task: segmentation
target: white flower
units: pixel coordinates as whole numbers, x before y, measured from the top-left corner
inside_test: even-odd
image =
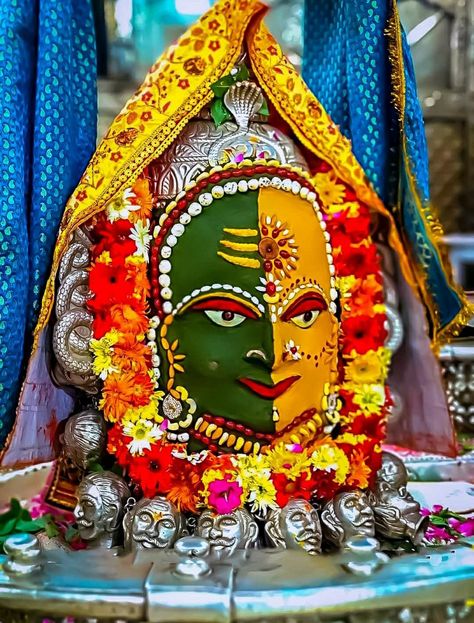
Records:
[[[120,219],[128,219],[131,212],[138,210],[141,206],[132,204],[132,199],[136,198],[136,197],[131,188],[127,188],[122,194],[111,201],[106,207],[107,217],[110,222],[113,222]]]
[[[163,432],[158,425],[150,420],[141,419],[136,422],[129,421],[124,423],[123,430],[123,434],[133,438],[127,445],[128,449],[132,455],[142,455],[144,450],[151,450],[151,445],[163,436]]]
[[[300,346],[296,345],[292,339],[290,339],[285,345],[285,352],[294,360],[299,360],[301,359],[301,355],[299,352]]]
[[[135,242],[136,248],[134,255],[137,256],[143,257],[147,263],[149,259],[149,252],[150,244],[152,237],[149,232],[150,223],[148,219],[145,224],[140,220],[135,223],[135,224],[131,231],[130,238]]]

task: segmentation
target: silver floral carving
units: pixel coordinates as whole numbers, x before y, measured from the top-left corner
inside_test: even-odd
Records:
[[[208,540],[211,548],[211,554],[219,558],[225,558],[230,556],[238,549],[246,549],[258,547],[258,526],[255,520],[247,510],[242,508],[239,508],[230,513],[221,515],[213,513],[211,510],[205,510],[199,517],[196,529],[196,534]]]
[[[294,498],[290,500],[284,508],[280,508],[270,511],[265,524],[265,534],[268,544],[274,547],[281,547],[287,549],[303,549],[312,556],[321,552],[322,532],[318,514],[315,508],[306,500]]]
[[[337,494],[333,499],[326,503],[321,514],[321,521],[324,537],[332,544],[340,547],[353,538],[359,536],[373,537],[375,532],[375,523],[374,514],[370,506],[369,500],[366,494],[361,491],[357,490]]]
[[[172,144],[160,157],[150,165],[150,169],[153,193],[157,200],[158,209],[173,198],[197,177],[201,173],[209,168],[209,156],[212,146],[225,137],[235,134],[237,127],[233,122],[226,122],[217,128],[211,120],[203,119],[197,119],[190,122],[181,133],[179,139]],[[282,161],[301,168],[307,170],[308,166],[302,155],[292,141],[281,132],[268,124],[257,122],[250,122],[249,129],[252,133],[266,143],[277,145],[282,154]]]
[[[93,315],[87,310],[86,305],[92,294],[89,289],[88,268],[90,261],[90,248],[92,244],[86,228],[82,227],[74,232],[72,242],[61,260],[58,275],[59,284],[57,288],[56,303],[56,321],[53,328],[52,344],[56,360],[53,371],[55,379],[60,385],[69,385],[78,387],[89,393],[96,393],[98,389],[96,376],[92,370],[92,355],[89,349],[89,344],[92,333]]]
[[[157,497],[152,499],[143,498],[126,513],[123,523],[126,550],[136,551],[142,549],[167,549],[172,548],[174,544],[182,535],[185,524],[184,516],[179,512],[173,504],[163,497]]]
[[[77,492],[78,501],[74,510],[74,514],[78,528],[80,537],[89,543],[89,547],[95,548],[100,547],[110,548],[119,544],[125,503],[130,496],[130,492],[125,482],[118,476],[111,472],[105,471],[89,473],[80,483]]]
[[[67,420],[63,436],[63,451],[66,457],[70,458],[75,465],[80,468],[85,470],[91,462],[99,461],[105,449],[106,439],[106,426],[102,415],[97,411],[93,409],[89,409],[73,415]]]

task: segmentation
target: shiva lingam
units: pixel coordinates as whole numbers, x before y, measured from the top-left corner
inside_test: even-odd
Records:
[[[303,550],[314,555],[331,546],[342,546],[355,537],[411,537],[423,531],[418,509],[404,489],[407,472],[387,465],[399,460],[380,453],[385,421],[392,405],[386,384],[391,350],[380,257],[371,234],[371,211],[339,174],[335,162],[313,154],[265,115],[265,95],[257,76],[239,62],[222,84],[226,119],[217,124],[209,118],[208,106],[195,114],[172,143],[158,152],[75,234],[61,263],[53,341],[57,379],[66,379],[80,391],[93,397],[99,409],[72,416],[65,427],[64,450],[81,469],[100,459],[120,472],[88,473],[80,485],[75,513],[80,534],[93,547],[122,545],[122,528],[127,550],[171,548],[183,533],[206,538],[215,557],[226,558],[237,550],[266,546]],[[70,283],[77,283],[81,294],[75,296]]]
[[[420,527],[419,510],[401,489],[406,473],[394,468],[399,480],[389,475],[385,457],[372,494],[374,513],[364,492],[369,479],[357,476],[362,456],[354,435],[341,427],[341,411],[348,420],[348,407],[366,387],[339,383],[338,360],[352,366],[356,350],[348,360],[342,334],[336,278],[345,265],[342,250],[332,253],[330,222],[309,179],[303,154],[287,136],[259,120],[263,94],[256,83],[248,80],[231,85],[224,100],[234,120],[217,128],[203,117],[189,122],[177,141],[144,171],[138,182],[107,206],[103,214],[88,231],[95,244],[90,247],[90,294],[85,302],[84,317],[92,334],[90,347],[94,357],[82,376],[85,384],[94,369],[103,381],[100,404],[108,429],[108,451],[127,475],[122,482],[116,475],[88,475],[81,484],[76,515],[80,532],[91,545],[115,546],[129,486],[138,487],[144,497],[125,513],[126,549],[171,547],[183,531],[186,517],[194,517],[196,535],[210,539],[211,551],[220,557],[265,544],[277,547],[301,547],[312,555],[321,552],[322,536],[338,547],[356,535],[374,536],[374,522],[382,536],[412,535]],[[66,426],[65,448],[80,467],[103,454],[104,431],[96,413],[74,415]],[[72,352],[63,332],[56,331],[54,343],[58,367],[69,365]],[[372,448],[364,463],[365,475],[377,470],[376,436],[361,435],[362,446]],[[382,419],[387,411],[384,385],[373,385],[374,417]],[[150,280],[153,313],[148,319],[145,305],[146,279]],[[104,485],[110,479],[110,517],[104,517]],[[380,313],[379,349],[385,347],[384,315]],[[133,272],[117,291],[114,287],[128,265]],[[122,228],[133,233],[126,243],[114,238]],[[69,313],[61,297],[60,326]],[[380,264],[372,254],[373,271],[382,279]],[[137,333],[116,319],[129,317]],[[372,245],[368,229],[363,235],[366,250]],[[331,178],[343,194],[345,185]],[[342,314],[343,327],[352,322]],[[321,522],[315,507],[322,505]],[[344,308],[350,310],[348,293]]]

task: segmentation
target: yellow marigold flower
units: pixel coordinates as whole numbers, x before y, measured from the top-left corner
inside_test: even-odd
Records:
[[[385,401],[385,389],[383,385],[371,384],[364,384],[355,388],[353,402],[359,406],[361,410],[365,415],[380,414],[383,405]]]
[[[310,469],[311,462],[306,450],[299,452],[294,452],[288,449],[285,444],[280,444],[268,452],[268,457],[271,468],[273,472],[283,473],[291,480],[295,480],[304,472]]]
[[[329,444],[325,444],[316,449],[311,456],[311,463],[314,469],[324,471],[335,470],[335,479],[337,483],[342,484],[344,483],[349,472],[350,466],[349,462],[344,452],[340,449]]]
[[[263,514],[270,508],[277,508],[276,498],[277,492],[275,487],[269,476],[265,473],[260,474],[255,474],[248,483],[248,501],[251,505],[251,511],[254,513],[260,512]]]
[[[163,417],[159,415],[158,410],[159,394],[163,394],[163,392],[157,392],[152,396],[150,401],[147,405],[139,407],[134,407],[133,409],[129,409],[124,416],[124,420],[129,420],[135,422],[140,419],[153,421],[159,424],[163,421]]]
[[[356,435],[352,433],[343,433],[337,437],[337,443],[353,445],[357,445],[362,443],[367,440],[367,436],[363,434]]]
[[[387,369],[386,360],[381,351],[386,350],[382,348],[375,351],[368,351],[364,354],[358,355],[346,365],[346,378],[349,380],[359,384],[373,384],[382,383],[387,375]]]
[[[355,276],[351,275],[352,276],[348,276],[340,277],[336,278],[336,287],[339,292],[341,297],[344,298],[350,297],[355,284],[357,280]]]
[[[318,173],[314,178],[314,183],[322,203],[330,212],[332,208],[332,204],[340,204],[344,201],[345,193],[345,189],[344,185],[338,183],[336,176],[332,171],[325,173]],[[338,210],[340,210],[340,206],[338,206]]]
[[[105,380],[110,373],[118,372],[118,369],[114,366],[112,361],[114,352],[113,347],[119,340],[120,336],[119,332],[115,329],[112,329],[99,339],[92,338],[90,341],[90,349],[94,355],[93,366],[93,372],[103,380]]]
[[[104,250],[97,258],[95,261],[98,263],[102,263],[108,265],[112,263],[112,259],[109,251]]]

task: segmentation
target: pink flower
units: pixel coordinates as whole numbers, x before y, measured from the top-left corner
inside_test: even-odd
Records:
[[[449,533],[446,528],[437,526],[430,524],[427,529],[425,534],[425,538],[429,541],[433,543],[451,543],[457,540],[457,538]]]
[[[443,506],[438,504],[434,504],[432,510],[432,514],[437,514],[443,511]]]
[[[431,510],[429,508],[423,507],[422,509],[421,507],[420,513],[423,517],[430,516],[431,514]]]
[[[460,534],[465,537],[469,537],[474,536],[474,517],[470,517],[465,521],[461,521],[457,519],[451,518],[448,521],[450,527]]]
[[[243,161],[244,159],[244,154],[242,153],[237,153],[234,158],[234,162],[237,163],[239,163]]]
[[[227,514],[232,512],[241,505],[241,499],[243,492],[242,488],[237,482],[227,479],[222,480],[215,480],[209,484],[209,496],[208,503],[215,509],[218,514]]]

